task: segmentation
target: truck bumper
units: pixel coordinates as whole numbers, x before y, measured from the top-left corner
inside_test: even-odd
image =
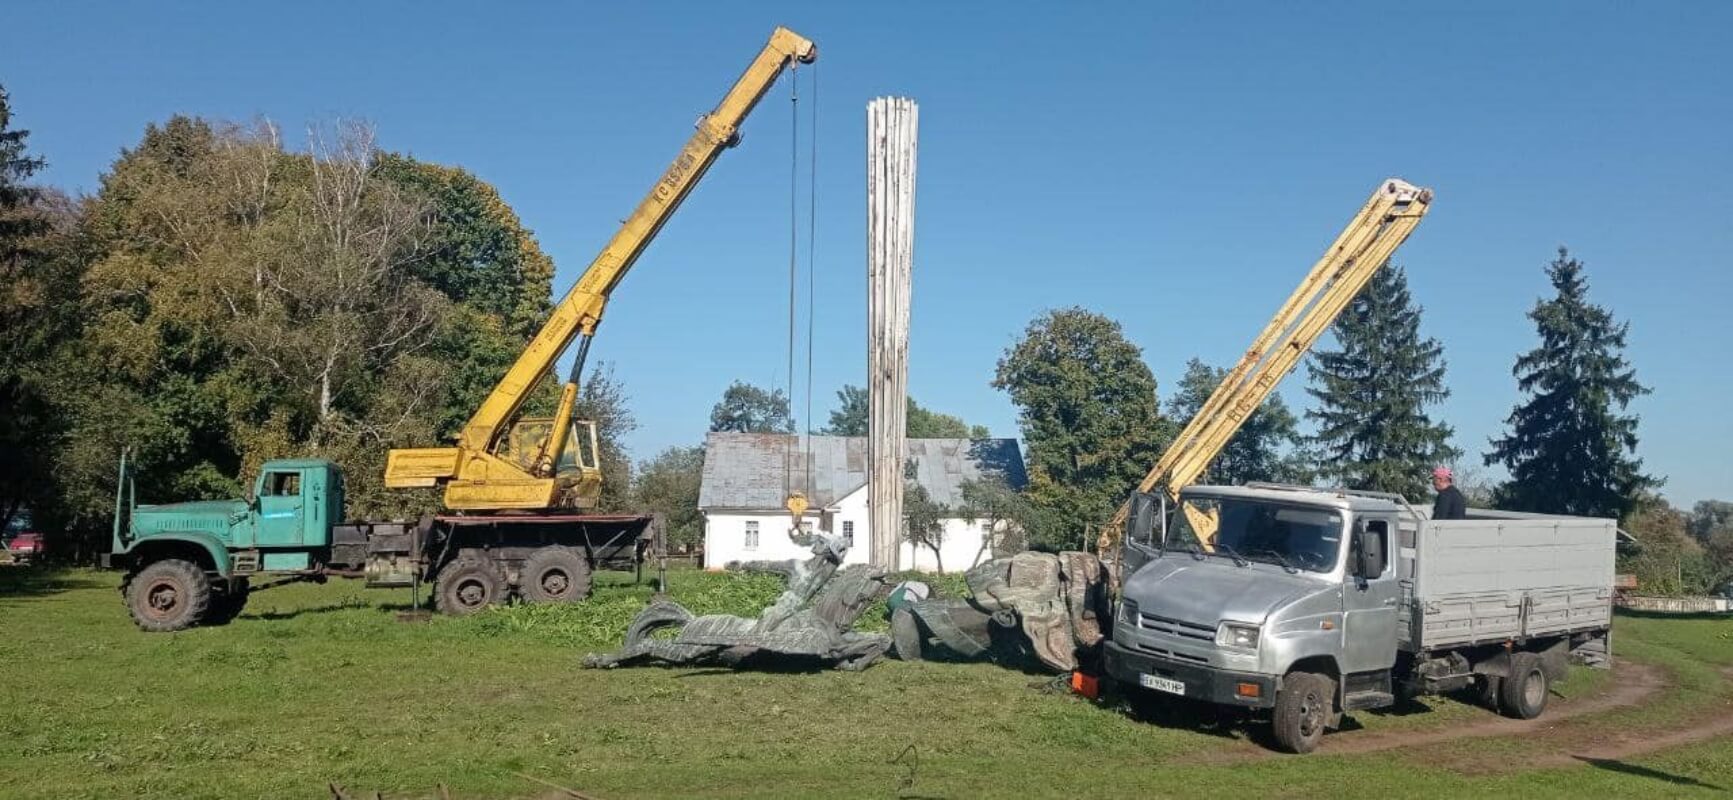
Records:
[[[1147,675],[1183,683],[1184,697],[1225,705],[1249,708],[1273,708],[1276,692],[1276,678],[1267,675],[1226,671],[1206,665],[1178,661],[1129,649],[1109,640],[1105,648],[1105,666],[1109,675],[1120,683],[1136,687],[1143,687],[1142,676]],[[1246,696],[1241,690],[1242,685],[1256,686],[1255,696]]]

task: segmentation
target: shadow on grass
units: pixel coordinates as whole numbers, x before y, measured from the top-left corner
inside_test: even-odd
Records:
[[[26,565],[7,564],[0,566],[0,599],[45,596],[73,590],[107,588],[112,585],[95,574],[84,571],[70,571],[57,568]]]
[[[319,615],[345,611],[363,610],[374,611],[381,613],[396,613],[415,610],[409,602],[383,603],[340,602],[320,606],[282,610],[267,606],[271,610],[259,611],[248,610],[241,613],[240,617],[267,620],[288,620],[307,615]],[[420,610],[432,611],[431,605],[425,603],[420,606]]]
[[[1710,789],[1716,791],[1726,791],[1723,787],[1687,776],[1667,772],[1611,759],[1599,759],[1581,756],[1571,756],[1575,759],[1596,768],[1628,775],[1656,780],[1675,785]]]
[[[1421,698],[1398,694],[1394,703],[1388,707],[1358,709],[1351,713],[1357,714],[1364,713],[1372,716],[1398,718],[1432,713],[1436,710]],[[1472,692],[1464,689],[1464,691],[1449,693],[1452,698],[1465,703],[1474,703]],[[1347,729],[1345,721],[1343,729]]]
[[[1188,731],[1226,739],[1247,740],[1266,746],[1273,746],[1273,741],[1263,729],[1268,727],[1256,724],[1249,713],[1241,709],[1207,703],[1189,699],[1160,697],[1150,693],[1132,690],[1118,699],[1128,716],[1133,720],[1163,728]]]
[[[814,674],[835,670],[834,661],[810,656],[797,656],[758,652],[741,658],[731,666],[727,664],[708,664],[701,668],[693,669],[676,676],[681,679],[731,675],[746,672],[776,674]]]

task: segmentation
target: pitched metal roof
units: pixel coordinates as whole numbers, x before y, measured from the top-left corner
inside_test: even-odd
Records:
[[[811,436],[809,445],[805,437],[777,434],[709,433],[698,506],[702,508],[781,509],[788,492],[785,473],[794,489],[805,491],[811,505],[822,509],[862,487],[868,479],[867,446],[865,437]],[[914,464],[915,480],[924,487],[935,502],[954,507],[962,504],[961,487],[964,482],[997,474],[1011,487],[1019,490],[1027,483],[1021,452],[1016,439],[907,439],[908,460]],[[806,486],[808,449],[811,454],[811,487]]]

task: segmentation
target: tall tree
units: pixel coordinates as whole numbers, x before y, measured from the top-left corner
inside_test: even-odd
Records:
[[[1298,444],[1297,421],[1279,394],[1273,394],[1242,423],[1238,431],[1211,463],[1204,478],[1208,483],[1237,484],[1255,481],[1298,481],[1303,471],[1292,451]],[[1210,366],[1195,358],[1188,362],[1186,372],[1167,404],[1167,413],[1176,425],[1184,426],[1202,408],[1226,376],[1226,370]]]
[[[722,398],[713,408],[710,427],[711,432],[776,433],[792,433],[794,429],[789,400],[780,389],[768,390],[736,380],[725,391]]]
[[[1660,481],[1642,472],[1642,460],[1636,457],[1638,416],[1623,413],[1633,399],[1650,391],[1638,382],[1623,353],[1629,324],[1617,323],[1606,308],[1589,303],[1582,263],[1561,247],[1546,271],[1556,292],[1552,299],[1538,301],[1528,316],[1535,323],[1541,344],[1517,358],[1513,371],[1521,391],[1529,397],[1507,417],[1508,433],[1492,441],[1485,463],[1502,463],[1512,477],[1497,493],[1501,506],[1515,510],[1621,518],[1632,511]]]
[[[39,203],[43,195],[29,182],[45,161],[29,154],[26,144],[29,131],[13,128],[9,96],[0,85],[0,329],[7,331],[0,343],[0,417],[0,463],[7,465],[0,473],[0,526],[43,496],[57,423],[41,374],[65,317],[68,295],[68,282],[56,279],[43,235],[49,231],[48,217]]]
[[[598,506],[598,511],[613,512],[630,510],[632,503],[633,465],[627,453],[624,439],[639,427],[631,410],[625,385],[615,375],[611,364],[599,360],[585,376],[573,409],[574,418],[594,422],[597,428],[598,462],[603,474],[603,484]]]
[[[179,116],[147,128],[140,144],[124,151],[78,216],[75,257],[82,306],[60,352],[56,404],[71,428],[55,455],[56,523],[101,538],[112,501],[113,460],[123,446],[132,448],[139,470],[141,498],[163,501],[237,495],[260,461],[280,456],[324,455],[344,467],[352,515],[409,515],[436,508],[436,492],[384,490],[381,478],[387,448],[436,444],[455,431],[521,347],[545,311],[551,265],[497,194],[467,174],[381,152],[363,127],[339,126],[340,135],[314,138],[309,151],[288,150],[271,124],[232,125]],[[625,481],[631,465],[616,453],[619,481]],[[603,497],[626,496],[624,482]]]
[[[1019,421],[1027,451],[1029,482],[1027,495],[1048,525],[1030,533],[1032,545],[1083,549],[1152,465],[1172,435],[1170,424],[1160,416],[1155,377],[1142,359],[1141,350],[1126,340],[1119,323],[1077,307],[1047,312],[1031,322],[1023,336],[999,360],[993,386],[1006,391],[1019,409]]]
[[[1718,530],[1733,532],[1733,502],[1710,499],[1697,502],[1693,507],[1688,520],[1688,526],[1691,533],[1698,538],[1705,540]]]
[[[703,531],[703,516],[698,507],[705,453],[703,446],[671,447],[640,465],[634,483],[635,505],[642,510],[662,513],[664,520],[667,540],[671,548],[688,553],[701,542]]]
[[[929,410],[920,405],[910,396],[906,408],[905,435],[910,438],[987,438],[991,434],[986,426],[968,424],[959,417]],[[869,403],[866,389],[853,385],[845,385],[837,393],[838,407],[830,413],[829,424],[822,432],[827,435],[840,436],[867,436],[869,420]]]
[[[1339,349],[1316,351],[1307,365],[1313,385],[1307,390],[1319,403],[1305,415],[1319,426],[1312,441],[1320,477],[1357,489],[1391,492],[1415,499],[1428,495],[1430,469],[1458,458],[1461,452],[1449,445],[1452,427],[1432,420],[1425,409],[1449,397],[1440,342],[1420,336],[1421,308],[1412,302],[1403,268],[1385,264],[1343,312],[1331,329]]]
[[[3,85],[0,85],[0,258],[9,261],[19,255],[17,250],[27,238],[40,231],[41,221],[34,215],[24,213],[31,205],[38,191],[28,182],[45,164],[43,159],[29,154],[26,142],[30,131],[13,127],[10,97]]]

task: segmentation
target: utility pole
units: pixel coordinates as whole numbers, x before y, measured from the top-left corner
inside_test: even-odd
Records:
[[[886,570],[897,570],[904,523],[902,501],[906,427],[908,334],[910,315],[918,109],[912,99],[879,97],[868,104],[868,265],[869,332],[868,375],[869,421],[868,426],[870,563]]]

